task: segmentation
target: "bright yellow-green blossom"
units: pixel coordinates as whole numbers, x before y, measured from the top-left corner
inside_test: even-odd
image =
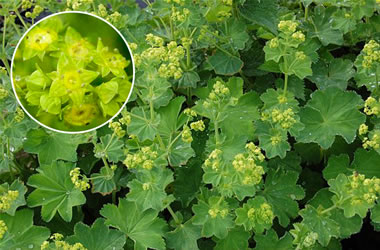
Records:
[[[362,65],[365,68],[372,68],[376,64],[380,63],[380,44],[373,40],[370,40],[364,47],[362,51],[364,55]]]
[[[364,149],[368,149],[372,148],[376,150],[379,149],[380,149],[380,130],[374,130],[374,131],[370,133],[369,137],[364,137],[363,142],[363,147]]]
[[[50,27],[38,26],[29,31],[25,37],[24,47],[22,56],[23,60],[27,60],[37,55],[42,59],[47,51],[51,51],[56,50],[55,44],[58,40],[58,34],[56,30]]]
[[[277,98],[277,99],[280,105],[281,104],[288,102],[287,101],[287,97],[283,95],[279,95]]]
[[[111,128],[116,135],[116,136],[120,138],[125,136],[124,135],[126,134],[126,131],[122,129],[121,123],[119,122],[110,122],[109,124],[109,128]]]
[[[207,167],[209,167],[216,171],[218,171],[220,166],[221,160],[222,151],[218,149],[214,149],[210,154],[206,160],[205,159],[204,165]]]
[[[72,125],[79,126],[88,125],[95,117],[98,113],[98,109],[96,105],[92,104],[82,104],[80,105],[75,105],[70,108],[65,110],[64,113],[64,120],[68,123]]]
[[[141,168],[149,170],[153,168],[154,166],[154,162],[157,158],[159,154],[155,151],[153,151],[151,147],[142,147],[139,151],[133,154],[127,154],[127,155],[126,159],[122,162],[127,166],[128,169],[132,169],[140,167]]]
[[[374,98],[370,96],[370,97],[367,98],[365,102],[364,112],[368,115],[376,115],[376,116],[380,114],[380,102],[378,101]]]
[[[31,0],[22,0],[21,4],[21,8],[25,10],[31,8],[33,5],[33,1]]]
[[[294,238],[293,243],[295,245],[297,245],[296,249],[307,249],[313,246],[318,238],[318,234],[312,231],[302,223],[295,223],[294,225],[293,223],[294,229],[290,230],[290,232]]]
[[[196,131],[204,131],[205,129],[205,125],[203,121],[204,120],[198,120],[200,121],[192,122],[190,125],[191,129],[195,130]]]
[[[101,17],[106,17],[108,15],[106,7],[102,4],[99,4],[98,7],[98,15]]]
[[[15,116],[14,118],[16,122],[21,122],[24,118],[24,111],[19,107],[16,108]]]
[[[212,104],[217,104],[220,102],[225,100],[230,97],[230,91],[221,80],[217,80],[213,86],[213,88],[208,97],[206,101],[204,101],[203,105],[207,108]]]
[[[103,45],[102,39],[99,38],[98,40],[95,57],[94,58],[94,62],[99,66],[101,73],[102,77],[103,77],[107,76],[110,72],[117,77],[127,78],[126,77],[126,73],[124,70],[130,63],[130,61],[127,61],[125,57],[119,53],[119,52],[116,48],[112,50],[111,51],[109,47]]]
[[[119,122],[124,125],[129,125],[131,122],[131,115],[127,112],[122,112],[123,117],[119,119]]]
[[[271,113],[272,120],[274,123],[278,123],[284,129],[288,129],[292,127],[296,122],[296,121],[294,118],[295,114],[291,108],[288,108],[288,109],[284,111],[279,111],[281,110],[274,108]]]
[[[262,179],[262,175],[265,173],[263,167],[256,164],[256,160],[255,158],[251,153],[245,154],[240,153],[235,156],[233,161],[232,164],[234,168],[237,172],[240,172],[243,176],[242,184],[247,185],[255,185],[260,183]]]
[[[211,217],[212,218],[217,218],[215,217],[219,216],[223,218],[227,215],[228,215],[228,209],[224,208],[226,209],[219,209],[218,207],[214,207],[209,209],[208,213]]]
[[[245,147],[247,151],[250,156],[251,157],[260,162],[263,162],[265,159],[265,157],[260,148],[253,143],[251,142],[249,143],[247,143]]]
[[[275,135],[270,138],[271,142],[272,145],[274,146],[278,144],[282,141],[282,138],[280,134],[276,134],[278,135]]]
[[[71,180],[75,187],[76,188],[82,191],[84,191],[90,188],[90,184],[89,184],[86,176],[80,174],[80,168],[74,168],[74,169],[70,171],[70,174]]]
[[[190,12],[187,8],[179,9],[173,6],[171,10],[171,19],[175,22],[184,22],[188,16],[189,16]]]
[[[81,36],[82,35],[71,27],[68,27],[65,34],[65,51],[69,57],[69,58],[73,58],[79,62],[82,63],[86,63],[86,64],[93,60],[93,55],[95,52],[95,47],[91,43]]]
[[[297,51],[295,54],[297,59],[299,60],[303,60],[306,59],[306,56],[304,52],[302,51]]]
[[[305,35],[300,31],[298,31],[292,34],[292,38],[299,41],[300,42],[304,42],[305,40]]]
[[[183,128],[181,136],[182,140],[183,141],[187,143],[191,143],[193,140],[190,128],[186,125],[184,125]]]
[[[291,33],[295,32],[297,27],[298,27],[298,23],[290,20],[285,20],[287,21],[280,21],[280,23],[278,25],[278,29],[282,32],[287,33]]]
[[[9,209],[12,205],[13,202],[18,198],[19,194],[19,192],[17,191],[10,190],[5,193],[1,194],[0,199],[0,211],[4,211]]]
[[[0,220],[0,238],[1,240],[8,229],[4,221],[2,220]]]
[[[274,216],[271,206],[267,203],[264,203],[259,206],[261,207],[257,209],[253,208],[250,208],[247,213],[247,218],[248,216],[249,220],[255,221],[262,221],[267,224],[269,224],[273,222]]]
[[[184,114],[190,117],[196,117],[197,115],[197,113],[193,110],[189,108],[187,108],[184,110]]]
[[[67,0],[67,4],[68,8],[71,8],[73,10],[78,10],[84,6],[92,4],[95,1],[91,0]]]
[[[166,0],[164,1],[170,4],[171,3],[175,3],[180,5],[184,5],[185,4],[185,0]]]
[[[192,39],[187,37],[183,37],[181,38],[181,42],[183,46],[183,47],[187,47],[191,45],[192,43]]]
[[[29,11],[25,13],[25,16],[29,18],[35,19],[44,9],[39,5],[35,5],[35,7],[34,7],[32,12],[29,12]]]
[[[374,177],[370,179],[361,174],[354,173],[354,174],[348,177],[350,187],[349,191],[352,195],[351,201],[351,205],[358,205],[364,203],[370,204],[374,204],[377,199],[378,199],[378,195],[380,191],[380,179],[375,177]]]
[[[9,94],[7,90],[1,85],[0,86],[0,100],[5,99],[8,95]]]
[[[63,240],[63,235],[58,233],[54,233],[50,238],[53,242],[54,247],[50,247],[50,242],[48,241],[44,241],[41,246],[41,250],[45,250],[53,248],[59,250],[88,250],[80,243],[76,243],[72,245],[71,245]]]
[[[279,45],[279,40],[276,36],[275,38],[271,39],[269,43],[269,47],[272,48],[277,48]]]
[[[365,124],[361,124],[359,128],[359,135],[363,135],[368,133],[368,126]]]
[[[164,41],[161,37],[155,36],[153,34],[149,34],[145,36],[147,42],[151,47],[145,50],[140,54],[134,55],[135,62],[137,67],[140,67],[144,62],[146,66],[154,64],[159,66],[158,72],[161,77],[179,79],[182,75],[182,70],[180,65],[180,61],[184,58],[184,54],[185,52],[183,46],[179,45],[174,41],[169,42],[165,47]]]

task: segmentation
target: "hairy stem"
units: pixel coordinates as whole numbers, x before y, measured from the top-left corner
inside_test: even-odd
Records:
[[[167,207],[167,209],[171,215],[174,220],[176,224],[180,224],[180,221],[170,206],[169,204]]]

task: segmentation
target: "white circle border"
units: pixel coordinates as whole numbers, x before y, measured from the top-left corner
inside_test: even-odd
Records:
[[[18,42],[16,46],[12,57],[11,66],[10,78],[11,80],[12,88],[18,103],[31,119],[43,127],[58,133],[73,134],[78,134],[87,133],[98,129],[104,126],[118,116],[125,107],[132,93],[134,87],[135,75],[135,66],[132,52],[128,43],[124,37],[119,30],[106,20],[94,14],[82,11],[64,11],[52,14],[51,14],[43,18],[32,25],[22,36]],[[45,20],[51,17],[63,14],[69,14],[67,13],[79,14],[83,14],[91,16],[96,18],[106,23],[113,28],[122,39],[127,47],[131,58],[132,64],[132,81],[130,91],[127,98],[122,106],[116,114],[105,122],[93,128],[87,130],[79,131],[67,131],[55,129],[48,126],[42,123],[32,116],[22,104],[17,94],[15,86],[13,80],[13,71],[14,59],[18,48],[24,38],[36,25]]]

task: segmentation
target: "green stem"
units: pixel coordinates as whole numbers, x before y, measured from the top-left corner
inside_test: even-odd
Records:
[[[7,152],[8,160],[10,159],[10,139],[8,136],[7,141]],[[10,162],[9,160],[8,163],[8,164],[10,175],[12,180],[14,180],[14,176]]]
[[[174,28],[174,27],[171,17],[170,19],[170,23],[169,21],[170,26],[171,38],[171,40],[175,41]]]
[[[186,56],[186,63],[187,69],[189,69],[191,65],[191,59],[190,50],[190,46],[189,44],[185,47],[187,55]]]
[[[305,22],[308,18],[308,6],[306,6],[305,9],[305,14],[304,16]]]
[[[17,25],[13,22],[12,21],[12,25],[16,31],[16,32],[21,38],[22,35]]]
[[[289,74],[285,73],[284,88],[283,94],[284,98],[286,95],[288,84],[288,75]]]
[[[3,63],[4,64],[6,69],[7,69],[7,70],[10,75],[10,66],[8,61],[5,54],[5,58],[3,58],[1,59]]]
[[[112,203],[115,204],[116,204],[116,190],[113,190],[112,193]]]
[[[217,149],[220,143],[219,136],[219,130],[218,123],[217,119],[215,119],[214,123],[215,137],[216,147]]]
[[[173,218],[176,224],[180,224],[180,221],[170,206],[169,204],[167,207],[167,209]]]
[[[320,212],[322,213],[319,214],[323,214],[327,213],[332,210],[338,207],[337,206],[335,203],[334,205]]]
[[[161,149],[165,150],[165,144],[163,142],[162,138],[158,132],[157,135],[156,135],[160,145]]]
[[[19,12],[17,8],[14,10],[14,11],[18,17],[25,28],[28,29],[28,26],[23,19]]]
[[[8,17],[4,16],[4,21],[3,32],[2,43],[2,47],[4,53],[5,46],[5,42],[6,28],[7,18]]]

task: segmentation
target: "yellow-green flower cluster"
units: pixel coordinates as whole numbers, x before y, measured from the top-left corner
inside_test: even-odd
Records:
[[[154,167],[154,162],[157,158],[159,154],[155,151],[153,151],[151,147],[142,147],[139,151],[134,154],[127,154],[127,156],[123,163],[128,167],[126,168],[133,169],[139,167],[143,168],[144,169],[150,170]]]
[[[109,124],[109,128],[111,128],[116,135],[116,136],[120,138],[125,136],[126,132],[127,131],[123,130],[120,122],[112,122],[112,120]]]
[[[253,223],[255,224],[271,224],[274,218],[274,214],[272,210],[272,207],[267,203],[265,202],[261,204],[259,208],[253,208],[253,207],[248,210],[247,215],[248,219],[257,223]]]
[[[304,42],[305,40],[305,35],[300,31],[298,31],[292,34],[292,38],[299,41],[300,42]]]
[[[33,5],[33,1],[31,0],[22,0],[21,3],[21,8],[24,10],[31,8]]]
[[[271,114],[273,123],[278,123],[284,129],[288,129],[292,127],[296,122],[296,121],[294,118],[295,114],[291,108],[286,109],[285,111],[280,111],[280,110],[276,108],[272,110]]]
[[[125,109],[120,113],[122,114],[122,118],[119,119],[119,122],[124,125],[129,125],[131,122],[131,116],[127,110]]]
[[[5,99],[8,95],[9,94],[7,90],[1,85],[0,86],[0,100]]]
[[[181,38],[181,42],[183,46],[184,48],[185,46],[185,48],[190,46],[192,43],[192,39],[187,37],[183,37]]]
[[[63,235],[59,233],[54,233],[50,238],[54,243],[54,248],[60,250],[88,250],[80,243],[76,243],[72,245],[71,245],[63,240]],[[49,241],[44,241],[41,246],[41,250],[44,250],[51,249]]]
[[[16,108],[15,116],[14,118],[16,122],[21,122],[24,118],[24,114],[23,110],[19,107]]]
[[[184,114],[190,117],[196,117],[197,115],[197,113],[193,110],[189,108],[187,108],[184,110]]]
[[[246,154],[244,154],[240,153],[235,156],[233,161],[232,164],[235,170],[243,175],[243,178],[242,183],[245,185],[255,185],[260,183],[262,179],[263,174],[265,173],[263,167],[259,165],[256,164],[256,159],[250,153]]]
[[[29,11],[25,13],[25,15],[26,17],[34,19],[40,15],[40,13],[42,13],[44,9],[44,8],[38,5],[35,5],[35,6],[32,12],[29,12]]]
[[[278,29],[282,32],[290,34],[295,32],[298,26],[298,23],[290,20],[285,20],[287,21],[280,21],[278,25]]]
[[[154,34],[149,34],[145,36],[147,42],[151,47],[145,50],[139,55],[138,54],[134,56],[135,62],[138,68],[144,61],[148,65],[156,64],[160,65],[158,72],[161,77],[179,79],[182,75],[183,72],[180,65],[180,61],[184,58],[185,52],[183,46],[179,45],[174,41],[169,42],[165,47],[164,40],[160,37],[152,35]]]
[[[218,80],[219,81],[216,81],[211,92],[210,92],[208,97],[206,101],[204,101],[203,105],[207,108],[211,106],[211,104],[217,104],[222,101],[225,100],[230,97],[230,90],[225,85],[222,81]]]
[[[184,125],[183,128],[181,136],[182,137],[182,141],[184,141],[186,143],[191,143],[193,140],[190,128],[186,125]]]
[[[279,45],[279,39],[276,37],[272,39],[269,41],[269,47],[272,48],[277,48]]]
[[[4,221],[2,220],[0,220],[0,238],[1,240],[8,229]]]
[[[221,159],[222,153],[222,151],[218,149],[214,149],[210,154],[206,160],[205,159],[204,165],[207,167],[209,167],[216,171],[218,171],[220,166]]]
[[[80,168],[74,168],[74,169],[70,171],[70,174],[71,180],[75,187],[76,188],[82,191],[84,191],[90,188],[90,184],[89,184],[86,176],[80,174]]]
[[[204,131],[205,129],[205,125],[203,121],[204,120],[198,120],[200,121],[192,122],[190,125],[191,129],[195,130],[196,131]]]
[[[318,238],[318,234],[310,230],[305,224],[299,223],[295,223],[294,225],[293,223],[294,229],[290,230],[290,232],[294,238],[293,243],[295,245],[297,245],[296,249],[308,249],[312,247],[316,242]]]
[[[92,4],[93,2],[93,0],[67,0],[67,7],[72,9],[73,10],[78,10],[82,8],[83,6],[87,6]]]
[[[297,59],[300,60],[304,60],[306,58],[306,54],[302,51],[297,51],[295,54]]]
[[[270,138],[271,142],[272,145],[274,146],[278,144],[282,141],[282,136],[279,134],[277,134],[275,135]]]
[[[173,5],[174,3],[180,5],[184,5],[185,4],[185,0],[166,0],[164,1],[170,4],[172,3]]]
[[[190,13],[189,9],[185,8],[184,8],[180,10],[177,8],[173,6],[171,10],[171,19],[175,22],[184,22],[189,15]]]
[[[378,198],[378,195],[380,191],[380,179],[375,177],[374,177],[370,179],[361,174],[354,173],[354,174],[348,177],[349,183],[348,191],[352,196],[351,201],[351,205],[357,205],[361,204],[366,203],[370,205],[373,205]]]
[[[361,124],[359,128],[359,135],[363,135],[368,133],[368,126],[365,124]]]
[[[208,212],[211,217],[212,218],[216,218],[218,215],[223,218],[228,214],[228,209],[221,209],[221,210],[217,208],[210,208]]]
[[[362,63],[362,66],[365,68],[371,68],[377,64],[380,63],[380,44],[373,40],[370,40],[364,47],[362,51],[364,55]]]
[[[374,150],[380,149],[380,130],[376,130],[372,132],[371,132],[369,137],[364,137],[363,140],[363,148],[366,149],[371,148],[376,149]]]
[[[263,162],[265,159],[265,157],[260,148],[257,146],[252,142],[248,143],[247,143],[245,147],[246,148],[249,155],[254,159],[260,162]]]
[[[364,111],[367,115],[374,115],[378,116],[380,113],[380,102],[378,101],[374,98],[370,96],[370,97],[367,98],[365,102]]]
[[[5,211],[9,209],[12,205],[13,202],[18,198],[19,194],[19,192],[17,191],[10,190],[0,196],[0,211]]]

